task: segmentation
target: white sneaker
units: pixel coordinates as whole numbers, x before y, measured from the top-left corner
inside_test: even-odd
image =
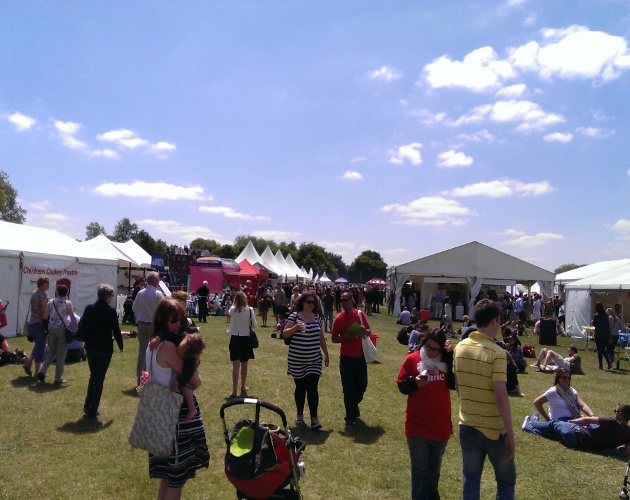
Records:
[[[538,412],[534,412],[531,416],[531,421],[534,422],[538,422],[540,420],[540,416]]]
[[[524,420],[522,426],[522,430],[528,432],[529,432],[530,422],[531,419],[529,415],[527,415]]]

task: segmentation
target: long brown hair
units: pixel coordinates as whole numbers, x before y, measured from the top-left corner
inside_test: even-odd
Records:
[[[239,312],[248,305],[247,297],[245,293],[241,291],[240,291],[236,293],[234,300],[234,305],[237,311]]]
[[[186,312],[184,307],[180,301],[170,298],[163,298],[157,305],[153,318],[153,322],[154,326],[153,331],[153,335],[162,332],[168,332],[168,325],[171,319],[178,319],[178,324],[182,317],[185,317]]]

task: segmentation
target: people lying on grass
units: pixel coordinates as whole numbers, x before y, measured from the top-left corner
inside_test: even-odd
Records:
[[[569,370],[571,374],[583,374],[581,363],[581,358],[578,353],[578,348],[572,345],[568,349],[568,356],[566,359],[551,349],[542,348],[539,356],[537,362],[531,365],[531,366],[536,368],[537,371],[548,372],[554,372],[562,368]]]
[[[571,374],[569,370],[565,368],[559,368],[555,375],[554,385],[533,401],[538,413],[545,421],[556,420],[568,421],[575,418],[579,417],[582,412],[587,416],[594,416],[593,412],[587,404],[582,399],[575,388],[571,387]],[[544,405],[548,403],[549,412],[546,411]]]
[[[630,405],[619,403],[615,408],[613,418],[609,417],[586,416],[573,419],[567,422],[560,420],[552,420],[548,422],[535,421],[528,415],[523,423],[522,430],[548,439],[560,441],[567,447],[592,451],[600,451],[608,449],[616,449],[630,456],[630,428],[628,424],[630,417]]]
[[[188,408],[188,415],[181,421],[188,422],[198,414],[194,403],[193,394],[193,389],[190,380],[199,367],[201,354],[205,348],[205,341],[199,333],[193,334],[185,335],[177,347],[177,353],[184,361],[182,368],[182,375],[173,374],[173,378],[171,382],[171,390],[175,392],[179,391],[183,396]],[[192,361],[194,368],[192,373],[184,367],[191,364],[190,361],[187,364],[186,360],[193,360]]]

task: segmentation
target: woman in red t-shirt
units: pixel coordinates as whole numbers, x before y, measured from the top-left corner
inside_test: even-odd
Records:
[[[412,500],[440,498],[438,488],[442,459],[448,440],[452,434],[451,407],[449,389],[455,388],[455,378],[452,370],[453,358],[452,345],[446,339],[444,331],[436,329],[427,335],[420,344],[420,348],[407,356],[398,375],[397,382],[400,392],[408,396],[405,421],[405,429],[411,460],[411,494]]]

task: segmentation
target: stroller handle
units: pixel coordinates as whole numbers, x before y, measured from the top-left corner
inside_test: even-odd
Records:
[[[287,424],[286,415],[282,409],[270,403],[254,398],[247,397],[245,398],[237,398],[227,402],[222,405],[220,409],[220,415],[221,419],[224,419],[225,413],[225,409],[237,405],[248,404],[252,404],[256,405],[256,413],[258,418],[260,407],[262,407],[275,413],[279,415],[282,421],[283,427],[286,428]]]

